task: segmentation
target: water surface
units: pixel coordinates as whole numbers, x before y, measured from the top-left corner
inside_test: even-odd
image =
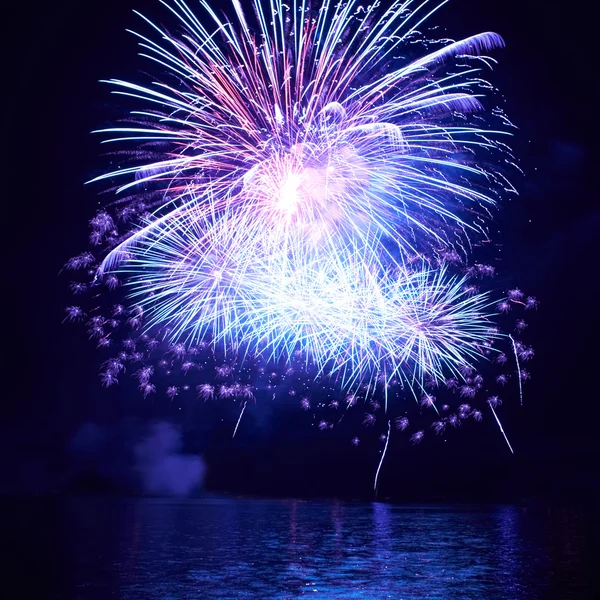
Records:
[[[572,509],[536,510],[513,506],[411,506],[380,503],[309,502],[288,500],[212,499],[180,500],[150,499],[71,498],[20,504],[10,515],[9,530],[13,532],[13,555],[25,595],[13,597],[157,599],[291,599],[295,598],[334,599],[454,600],[459,599],[522,600],[547,599],[580,600],[593,597],[592,558],[593,536],[589,514]]]

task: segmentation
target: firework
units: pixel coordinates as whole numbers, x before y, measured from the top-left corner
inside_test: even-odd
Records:
[[[532,350],[495,326],[496,314],[537,307],[536,300],[515,289],[494,302],[478,281],[494,275],[494,267],[477,263],[469,266],[471,248],[486,236],[486,224],[500,195],[515,191],[497,165],[513,163],[504,139],[511,124],[498,109],[482,119],[483,99],[494,91],[483,77],[494,61],[485,54],[504,44],[497,34],[487,32],[458,41],[429,39],[422,31],[425,21],[446,2],[408,0],[364,7],[358,1],[334,2],[232,0],[229,18],[217,14],[205,0],[200,0],[198,15],[182,0],[164,3],[176,22],[175,35],[142,17],[149,34],[137,34],[142,53],[162,76],[139,84],[110,79],[113,91],[138,103],[126,125],[100,131],[106,143],[119,144],[120,167],[93,180],[116,185],[117,200],[91,220],[90,251],[69,260],[65,268],[86,273],[88,279],[70,283],[74,295],[94,297],[94,307],[68,306],[65,320],[86,322],[88,336],[103,350],[115,344],[118,355],[102,364],[101,385],[114,386],[130,365],[144,398],[159,390],[151,377],[204,377],[196,388],[200,399],[234,402],[239,413],[233,435],[255,390],[264,389],[275,395],[294,374],[297,388],[286,383],[289,397],[302,393],[301,407],[311,411],[310,380],[340,395],[320,406],[343,414],[317,420],[319,430],[329,430],[360,399],[374,403],[363,424],[372,427],[377,421],[374,394],[380,393],[387,414],[389,398],[410,392],[423,411],[435,412],[434,431],[441,435],[467,419],[480,420],[482,413],[471,406],[485,386],[476,364],[496,358],[498,366],[508,361],[498,345],[508,339],[516,358],[518,388],[529,375],[517,362],[534,356]],[[441,417],[434,388],[442,386],[459,404],[455,414]],[[191,388],[176,380],[164,388],[171,403]],[[425,438],[425,429],[416,429],[409,438],[415,445]],[[408,417],[395,417],[397,429],[409,428]],[[528,326],[521,318],[513,327],[516,335]],[[511,375],[501,372],[494,380],[503,386]],[[487,402],[496,419],[498,402]],[[388,447],[391,419],[388,428],[382,460]]]
[[[373,244],[363,248],[339,244],[332,248],[318,249],[298,243],[275,249],[270,229],[250,239],[237,220],[235,229],[228,220],[206,222],[202,204],[196,213],[188,203],[186,224],[178,217],[176,227],[167,219],[131,247],[118,273],[125,279],[129,297],[137,302],[148,328],[167,327],[169,340],[195,344],[210,337],[211,343],[232,347],[273,360],[290,357],[296,350],[309,354],[319,370],[343,371],[344,379],[352,385],[385,369],[389,379],[422,380],[426,373],[442,379],[445,368],[454,370],[467,361],[478,358],[497,336],[485,310],[491,305],[485,294],[468,294],[465,277],[449,277],[446,267],[407,266],[388,259],[384,265]]]
[[[483,232],[480,218],[494,203],[492,181],[500,182],[498,175],[467,155],[500,148],[496,138],[505,133],[467,124],[469,115],[481,109],[479,97],[486,84],[476,73],[491,60],[480,54],[503,43],[497,34],[486,33],[457,42],[439,42],[435,51],[408,61],[395,54],[418,39],[417,26],[439,6],[434,3],[397,2],[378,14],[374,6],[364,10],[354,1],[336,4],[325,1],[322,6],[272,4],[269,11],[256,1],[245,10],[234,0],[235,19],[224,21],[204,1],[200,3],[215,31],[204,27],[184,2],[174,2],[169,8],[187,33],[173,37],[147,21],[152,30],[162,33],[161,44],[139,35],[144,55],[168,69],[166,80],[146,86],[113,80],[117,93],[133,96],[153,109],[134,112],[135,127],[110,128],[108,141],[127,141],[150,148],[145,162],[101,176],[98,180],[131,177],[117,192],[152,187],[152,212],[137,198],[118,212],[122,219],[140,211],[139,225],[120,237],[115,234],[114,221],[105,211],[92,220],[92,243],[107,242],[110,250],[96,273],[111,290],[124,278],[133,289],[130,297],[151,310],[147,327],[168,322],[171,339],[198,340],[209,334],[230,344],[266,337],[276,355],[299,342],[323,366],[343,349],[353,348],[352,364],[363,363],[373,335],[389,326],[386,316],[370,317],[372,310],[355,301],[347,308],[343,300],[354,295],[376,302],[387,294],[370,270],[394,270],[415,248],[464,246],[468,232]],[[346,254],[335,266],[334,283],[323,290],[325,273],[313,267]],[[280,301],[287,295],[305,298],[296,303]],[[344,269],[357,270],[362,274],[346,276]],[[380,367],[380,359],[366,361]],[[351,320],[359,312],[366,318]]]
[[[387,11],[373,5],[364,10],[358,2],[286,5],[277,0],[266,11],[260,1],[250,2],[246,11],[234,0],[235,17],[231,22],[221,19],[204,0],[200,2],[206,21],[212,21],[212,28],[205,27],[184,2],[174,1],[169,8],[185,32],[175,38],[146,20],[149,27],[161,36],[160,43],[138,34],[144,55],[168,70],[164,80],[141,85],[111,79],[116,93],[134,97],[148,108],[132,112],[133,126],[103,130],[108,142],[133,143],[138,164],[102,175],[94,181],[131,178],[117,189],[119,193],[151,188],[152,220],[144,227],[128,234],[103,260],[102,271],[109,269],[122,258],[126,250],[168,219],[174,227],[187,219],[187,199],[191,193],[203,200],[215,195],[226,207],[239,207],[245,236],[253,236],[257,226],[270,228],[274,238],[307,231],[319,244],[332,233],[370,238],[373,233],[393,239],[403,253],[432,243],[464,247],[468,233],[484,234],[482,219],[494,204],[497,190],[512,189],[499,173],[472,158],[477,150],[488,154],[505,146],[497,139],[508,132],[483,128],[468,118],[482,108],[479,99],[489,87],[479,72],[493,60],[481,54],[503,44],[498,34],[486,33],[455,42],[420,39],[417,29],[442,3],[393,2]],[[114,221],[102,212],[93,219],[92,243],[114,242]],[[407,62],[399,53],[418,41],[438,49]],[[135,201],[118,212],[122,220],[149,209],[148,202]]]

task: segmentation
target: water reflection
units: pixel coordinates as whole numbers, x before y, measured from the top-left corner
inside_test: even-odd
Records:
[[[67,574],[56,597],[77,598],[169,599],[173,598],[279,600],[310,596],[316,599],[463,599],[523,600],[551,598],[579,600],[592,597],[591,578],[590,531],[583,516],[576,511],[530,511],[515,507],[485,507],[409,506],[323,502],[240,500],[202,500],[180,501],[153,499],[128,500],[72,499],[59,506],[57,531],[61,533],[63,572]]]

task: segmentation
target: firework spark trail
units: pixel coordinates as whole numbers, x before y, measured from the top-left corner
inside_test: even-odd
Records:
[[[387,385],[388,380],[386,371],[386,367],[384,365],[384,410],[387,415],[388,407],[388,383]]]
[[[248,401],[244,401],[240,414],[233,432],[232,439],[235,438],[236,433],[240,423],[246,407]]]
[[[378,479],[379,475],[387,450],[391,433],[391,420],[388,420],[388,433],[386,438],[386,442],[382,454],[375,476],[374,482],[374,486],[375,498],[378,490]]]
[[[510,333],[508,336],[511,341],[514,353],[517,368],[518,378],[520,403],[522,407],[523,404],[522,382],[520,365],[518,353],[515,341],[512,335]]]
[[[514,454],[513,448],[512,447],[509,441],[501,423],[494,408],[491,404],[487,403],[492,411],[493,414],[501,432],[512,454]]]

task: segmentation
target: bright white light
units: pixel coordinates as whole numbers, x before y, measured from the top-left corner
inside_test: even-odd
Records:
[[[292,173],[286,178],[282,186],[278,204],[278,208],[284,211],[288,214],[296,213],[298,200],[298,186],[300,185],[301,179],[300,175]]]

